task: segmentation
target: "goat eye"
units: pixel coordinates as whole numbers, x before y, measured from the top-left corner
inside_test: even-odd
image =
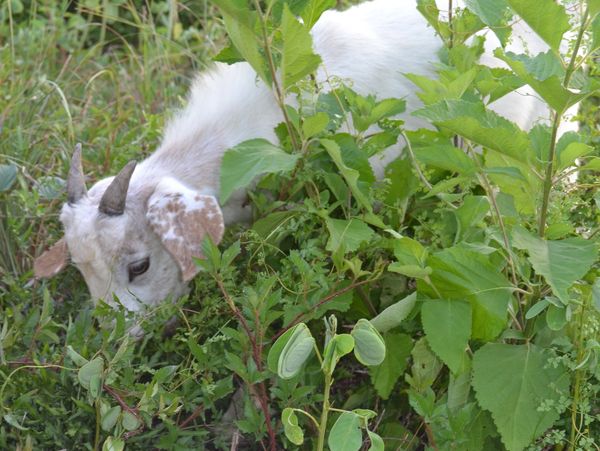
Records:
[[[148,270],[150,262],[149,261],[149,257],[136,261],[128,265],[129,281],[133,281],[136,277],[143,274]]]

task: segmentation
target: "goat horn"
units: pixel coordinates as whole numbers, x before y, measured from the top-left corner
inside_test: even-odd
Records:
[[[100,212],[108,215],[115,216],[123,214],[125,209],[127,193],[131,177],[136,166],[136,161],[130,161],[119,173],[114,179],[108,187],[102,197],[98,208]]]
[[[69,204],[75,204],[88,193],[85,185],[83,172],[81,155],[82,153],[82,147],[80,142],[75,147],[72,158],[67,181],[67,196]]]

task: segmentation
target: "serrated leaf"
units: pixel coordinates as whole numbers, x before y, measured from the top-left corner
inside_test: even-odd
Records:
[[[492,29],[504,47],[507,43],[510,32],[510,27],[507,26],[507,20],[511,14],[510,9],[506,0],[465,0],[465,5],[474,13],[478,16],[481,21]]]
[[[290,11],[286,3],[283,12],[281,30],[283,45],[281,61],[282,82],[284,89],[286,89],[307,75],[315,71],[321,62],[321,58],[312,51],[312,39],[306,27],[298,21]]]
[[[509,451],[520,451],[551,427],[559,417],[556,407],[561,396],[568,396],[569,376],[562,366],[555,367],[548,363],[549,355],[545,350],[534,345],[512,345],[496,343],[488,343],[476,352],[473,359],[473,385],[479,405],[490,411],[503,442]],[[540,404],[553,402],[553,408],[540,409]]]
[[[476,173],[476,167],[472,160],[468,157],[464,151],[448,144],[439,144],[434,146],[418,147],[414,147],[414,153],[418,161],[427,166],[458,173],[464,175],[470,175]]]
[[[371,324],[380,332],[383,333],[399,325],[412,311],[416,302],[416,291],[388,307],[377,315],[377,316],[370,320]]]
[[[467,358],[466,350],[471,333],[471,306],[468,302],[443,300],[428,300],[422,305],[421,312],[423,326],[430,348],[450,369],[454,374],[458,374],[464,366],[464,362]]]
[[[360,427],[360,417],[352,412],[343,412],[338,418],[331,429],[328,438],[328,444],[330,451],[358,451],[362,445],[362,433]]]
[[[513,245],[520,249],[527,250],[529,256],[528,258],[536,272],[544,277],[553,290],[554,294],[565,304],[569,301],[568,289],[572,286],[575,281],[583,277],[588,271],[597,258],[597,249],[593,242],[577,237],[553,241],[544,239],[534,236],[521,227],[513,229]]]
[[[300,323],[293,328],[293,332],[282,350],[278,360],[277,373],[282,379],[288,379],[292,378],[298,374],[305,362],[312,353],[315,341],[305,323]]]
[[[508,306],[512,299],[512,286],[500,270],[491,263],[489,257],[461,245],[443,250],[428,259],[428,264],[432,267],[433,271],[430,277],[432,285],[436,287],[437,292],[433,290],[425,283],[418,281],[419,290],[431,298],[442,297],[449,300],[470,301],[472,309],[472,338],[488,341],[497,337],[502,331],[506,324]]]
[[[220,181],[220,203],[224,204],[235,190],[246,187],[257,177],[262,174],[288,171],[293,169],[299,157],[297,155],[289,154],[264,139],[254,139],[241,143],[225,152],[222,162]]]
[[[488,109],[481,102],[471,102],[463,100],[447,100],[428,106],[414,112],[415,116],[422,117],[448,129],[480,145],[510,156],[520,161],[530,161],[532,154],[531,144],[527,134],[521,130],[514,124]]]
[[[385,358],[386,350],[385,342],[375,327],[367,319],[360,319],[352,329],[351,334],[354,339],[354,352],[358,361],[367,366],[375,366],[381,364]]]
[[[329,123],[329,116],[323,112],[319,112],[314,115],[304,118],[302,125],[302,131],[305,138],[309,138],[314,136],[324,131]]]
[[[310,30],[317,21],[323,12],[335,6],[336,3],[335,0],[310,0],[306,6],[300,14],[304,22],[305,26]]]
[[[384,335],[386,347],[386,353],[384,361],[378,366],[370,369],[371,381],[379,397],[383,399],[388,399],[397,381],[406,369],[412,348],[412,339],[407,334],[388,333]]]
[[[585,155],[593,151],[594,147],[578,142],[572,142],[566,146],[566,148],[557,153],[558,161],[557,170],[560,171],[570,166],[574,163],[576,159]]]
[[[303,444],[304,440],[304,435],[302,429],[298,425],[298,420],[294,409],[290,408],[286,408],[282,411],[281,420],[284,428],[284,432],[287,438],[295,445],[299,445]]]
[[[558,51],[563,34],[570,29],[569,18],[563,6],[559,4],[554,0],[537,0],[533,2],[530,0],[507,0],[509,4],[516,13],[525,20],[525,21],[554,51]]]

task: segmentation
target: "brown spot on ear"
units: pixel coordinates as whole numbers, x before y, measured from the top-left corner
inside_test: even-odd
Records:
[[[34,260],[34,274],[36,278],[50,278],[62,271],[67,265],[69,255],[67,245],[65,239],[63,237],[40,256]]]
[[[204,237],[208,234],[215,243],[219,243],[222,238],[224,230],[224,223],[221,211],[215,198],[211,196],[197,195],[192,199],[181,197],[164,196],[161,201],[152,203],[148,209],[147,216],[152,228],[160,237],[163,244],[178,263],[182,272],[182,278],[186,282],[192,279],[198,271],[192,258],[202,258],[201,247]]]

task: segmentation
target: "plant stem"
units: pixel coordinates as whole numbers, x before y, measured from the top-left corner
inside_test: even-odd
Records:
[[[323,404],[320,424],[319,429],[319,436],[318,440],[317,451],[323,451],[324,447],[327,424],[329,409],[329,399],[330,391],[332,383],[332,379],[331,375],[326,373],[325,376],[325,383]]]
[[[546,168],[544,181],[542,205],[538,225],[538,235],[542,238],[544,237],[547,217],[547,212],[549,204],[549,197],[552,186],[554,167],[554,162],[556,147],[556,140],[561,118],[561,113],[555,111],[553,122],[550,149],[548,157],[548,162]]]
[[[553,122],[549,156],[548,157],[548,162],[545,173],[543,197],[538,226],[538,235],[544,238],[547,216],[549,197],[553,180],[554,164],[554,160],[556,148],[556,139],[562,115],[565,111],[555,111]],[[563,87],[567,89],[572,76],[574,72],[577,56],[581,43],[583,35],[587,26],[589,11],[589,7],[587,7],[583,15],[575,44],[568,67],[567,67],[563,81]]]
[[[569,450],[574,450],[575,448],[577,438],[576,433],[579,429],[577,425],[578,406],[580,402],[581,392],[581,384],[585,372],[585,368],[577,368],[575,371],[575,379],[573,387],[573,392],[571,408],[571,427],[569,445]],[[586,315],[586,310],[587,302],[584,300],[580,313],[578,327],[574,329],[578,335],[576,340],[577,344],[577,364],[579,365],[583,359],[585,350],[583,340],[584,342],[584,319]]]
[[[567,89],[571,78],[574,72],[575,68],[576,57],[581,44],[582,39],[584,32],[587,27],[587,22],[589,14],[589,7],[586,7],[581,22],[576,41],[570,61],[566,71],[564,80],[563,81],[563,87]]]
[[[259,0],[254,0],[254,4],[257,11],[261,26],[261,30],[263,39],[263,47],[267,60],[272,79],[272,82],[275,89],[276,99],[284,117],[284,120],[292,146],[296,152],[299,148],[294,133],[293,127],[286,110],[285,105],[285,97],[277,79],[277,73],[274,62],[272,53],[269,44],[268,33],[266,23],[260,5]]]

